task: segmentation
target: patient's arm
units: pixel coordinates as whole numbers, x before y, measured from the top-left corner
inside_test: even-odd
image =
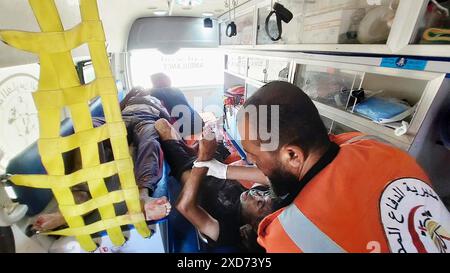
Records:
[[[252,166],[227,165],[218,161],[218,160],[213,159],[208,161],[203,161],[197,160],[194,164],[194,166],[199,167],[204,167],[208,168],[207,175],[216,177],[220,179],[239,180],[245,180],[254,182],[266,185],[269,185],[269,180],[264,174],[261,170],[256,167]]]
[[[183,186],[176,204],[178,211],[184,216],[203,234],[215,241],[219,238],[219,225],[218,221],[202,208],[198,203],[198,193],[200,185],[207,172],[207,168],[193,168],[190,172],[190,176],[184,175],[181,180],[187,179],[182,182]],[[200,144],[199,160],[210,160],[215,152],[210,153],[211,150],[215,151],[214,146],[216,145],[215,140],[210,141],[202,140]]]
[[[219,222],[215,219],[198,204],[198,191],[202,180],[205,176],[207,169],[205,168],[194,168],[191,172],[189,179],[185,182],[183,187],[178,198],[176,206],[179,212],[184,216],[203,234],[215,241],[218,239],[219,233]]]
[[[238,166],[228,165],[227,172],[226,177],[227,175],[227,179],[236,180],[246,180],[266,185],[269,185],[269,180],[264,174],[261,170],[256,167],[252,166]]]

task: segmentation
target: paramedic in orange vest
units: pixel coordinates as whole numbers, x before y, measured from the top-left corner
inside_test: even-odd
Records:
[[[263,219],[258,228],[258,242],[269,252],[393,252],[397,253],[416,252],[448,252],[450,248],[450,215],[437,194],[431,187],[428,177],[411,156],[399,149],[358,133],[347,133],[335,136],[329,136],[314,104],[304,92],[294,85],[283,82],[271,82],[263,87],[247,100],[238,119],[238,127],[241,137],[241,143],[249,158],[258,168],[254,168],[255,174],[258,169],[269,179],[273,194],[282,200],[280,206],[274,212]],[[278,132],[277,139],[261,141],[261,132],[271,132],[267,125],[273,126],[272,130]],[[257,119],[251,119],[250,114],[244,113],[249,107],[256,107]],[[276,148],[271,150],[266,148],[271,141],[277,143]],[[228,177],[237,170],[230,166],[226,172]],[[272,124],[273,119],[279,119],[278,126]],[[269,110],[278,105],[278,113]],[[269,106],[266,112],[259,106]]]

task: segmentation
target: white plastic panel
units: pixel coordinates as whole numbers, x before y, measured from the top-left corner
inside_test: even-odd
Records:
[[[247,57],[239,55],[235,55],[231,54],[227,56],[227,67],[228,71],[244,76],[248,75],[247,74]]]
[[[250,57],[248,60],[248,77],[255,80],[261,81],[265,81],[267,62],[267,60],[262,58]]]
[[[288,81],[290,76],[290,61],[276,60],[270,60],[268,61],[266,82],[274,81],[279,80],[284,81]]]

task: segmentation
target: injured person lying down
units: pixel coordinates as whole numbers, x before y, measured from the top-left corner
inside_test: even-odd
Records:
[[[269,187],[258,184],[248,190],[235,180],[220,179],[212,176],[206,176],[208,169],[193,167],[195,162],[208,161],[214,158],[222,162],[226,155],[221,151],[227,148],[219,149],[216,141],[203,138],[197,146],[198,150],[186,145],[184,141],[167,120],[161,119],[156,122],[155,126],[160,136],[162,148],[166,159],[170,166],[172,175],[183,185],[176,204],[176,209],[193,224],[210,247],[233,247],[240,252],[260,252],[264,250],[256,243],[256,233],[258,225],[263,218],[272,212],[277,202],[272,197]],[[235,173],[234,177],[238,179],[239,175]],[[264,176],[263,180],[268,179]],[[249,178],[248,174],[245,178]]]
[[[162,175],[162,165],[163,163],[161,147],[159,141],[159,135],[154,126],[156,121],[162,118],[169,119],[169,115],[158,99],[151,96],[142,96],[142,89],[136,88],[130,91],[121,103],[122,116],[127,130],[128,143],[132,145],[131,149],[133,156],[135,177],[139,189],[141,202],[144,213],[147,220],[158,220],[168,215],[170,211],[171,207],[166,197],[156,198],[150,197]],[[46,231],[55,229],[65,225],[66,222],[61,213],[58,211],[52,213],[42,214],[37,217],[31,229],[37,231]],[[76,204],[87,202],[91,198],[87,184],[84,183],[71,188]],[[66,175],[81,169],[81,158],[79,150],[73,150],[68,156],[69,168],[66,169]],[[112,161],[114,157],[109,142],[99,143],[100,159],[101,163]],[[120,182],[117,177],[105,178],[108,191],[118,190],[120,187]],[[127,212],[125,204],[115,204],[116,213],[124,214]],[[93,126],[98,127],[106,123],[104,118],[93,117]],[[86,223],[93,222],[100,217],[90,214],[85,216]]]

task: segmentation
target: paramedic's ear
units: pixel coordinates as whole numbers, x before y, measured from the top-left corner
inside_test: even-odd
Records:
[[[283,165],[296,169],[302,166],[305,161],[305,154],[301,148],[295,145],[285,145],[280,149],[279,154],[280,160]]]

